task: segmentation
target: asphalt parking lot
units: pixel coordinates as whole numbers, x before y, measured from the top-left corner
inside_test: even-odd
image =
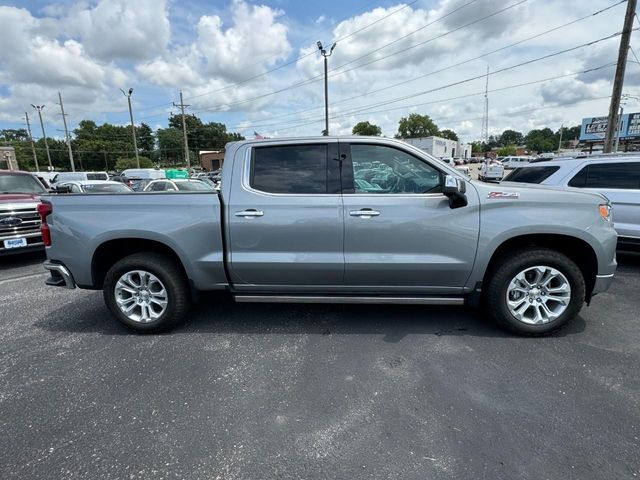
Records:
[[[99,292],[45,288],[40,254],[0,258],[0,476],[4,479],[102,478],[337,479],[619,479],[640,477],[640,255],[621,255],[619,272],[610,291],[595,298],[579,319],[552,337],[531,339],[509,336],[483,320],[481,313],[465,308],[231,304],[214,297],[193,309],[189,323],[171,334],[148,336],[131,335],[109,317]]]

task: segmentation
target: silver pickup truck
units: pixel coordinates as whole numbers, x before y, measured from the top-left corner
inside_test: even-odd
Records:
[[[578,314],[583,304],[610,286],[616,267],[616,236],[607,199],[601,195],[536,186],[507,186],[478,183],[414,147],[392,139],[360,137],[321,137],[298,139],[252,140],[227,144],[220,192],[148,193],[95,195],[60,195],[44,197],[39,209],[48,259],[44,265],[51,273],[46,284],[70,288],[103,289],[105,303],[117,319],[138,333],[171,329],[186,316],[191,300],[216,290],[228,292],[236,302],[305,302],[452,305],[483,305],[487,314],[504,327],[521,334],[537,335],[551,332]]]

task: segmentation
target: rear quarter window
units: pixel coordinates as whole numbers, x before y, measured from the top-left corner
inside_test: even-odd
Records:
[[[250,184],[252,188],[263,192],[283,194],[322,194],[327,193],[327,167],[328,145],[300,145],[269,147],[259,147],[254,150],[252,159]]]
[[[604,163],[590,164],[584,167],[569,181],[568,185],[572,187],[582,188],[607,189],[640,189],[640,162],[629,162],[619,163],[608,162]]]
[[[542,167],[517,168],[507,175],[503,180],[507,181],[534,184],[540,184],[554,173],[559,170],[560,166],[540,166]]]

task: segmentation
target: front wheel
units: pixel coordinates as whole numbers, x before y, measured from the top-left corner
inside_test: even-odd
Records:
[[[547,334],[560,328],[579,313],[585,300],[585,284],[582,272],[570,258],[554,250],[539,248],[533,248],[512,253],[502,260],[489,279],[486,294],[487,306],[490,316],[499,324],[516,333],[527,335],[540,335]]]
[[[115,263],[107,273],[103,285],[103,292],[105,303],[116,318],[127,327],[139,333],[153,333],[171,329],[185,317],[189,306],[189,290],[185,276],[175,261],[164,255],[156,253],[138,253],[126,257]]]

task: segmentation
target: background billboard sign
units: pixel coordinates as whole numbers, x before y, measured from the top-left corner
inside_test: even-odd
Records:
[[[606,131],[608,116],[594,117],[583,118],[581,127],[580,140],[590,142],[604,141]],[[640,113],[622,114],[622,122],[619,134],[620,139],[629,139],[640,138]]]
[[[625,135],[625,137],[630,138],[636,138],[640,137],[640,113],[632,113],[628,115],[627,128]]]

